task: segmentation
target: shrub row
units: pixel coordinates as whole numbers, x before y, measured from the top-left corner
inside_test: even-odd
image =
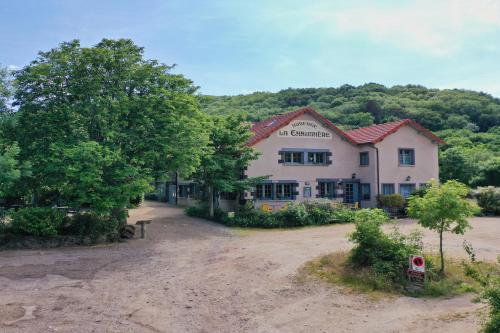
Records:
[[[276,228],[295,227],[311,225],[321,225],[337,223],[348,223],[354,221],[354,211],[341,205],[332,205],[330,201],[324,200],[315,200],[302,203],[290,203],[284,208],[278,211],[270,212],[266,212],[251,208],[243,209],[235,213],[234,217],[230,218],[220,210],[215,210],[215,215],[214,220],[229,226],[264,228]],[[199,217],[208,219],[208,207],[203,206],[190,207],[186,209],[186,213],[191,216]]]
[[[91,213],[81,213],[71,216],[69,216],[62,212],[51,208],[28,207],[9,214],[9,219],[3,219],[0,224],[0,236],[4,241],[11,240],[17,241],[22,238],[30,238],[33,242],[36,240],[53,240],[59,237],[64,238],[65,243],[69,242],[73,244],[84,243],[90,244],[98,242],[109,241],[118,239],[118,234],[119,222],[115,219],[101,216]]]

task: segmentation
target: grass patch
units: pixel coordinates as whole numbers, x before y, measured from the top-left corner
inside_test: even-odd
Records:
[[[374,273],[371,268],[354,268],[350,263],[349,258],[350,252],[335,252],[330,254],[320,257],[306,263],[301,269],[300,275],[305,276],[313,276],[330,283],[344,286],[350,290],[355,292],[367,294],[373,297],[396,295],[402,295],[416,297],[450,297],[466,293],[478,291],[480,286],[477,281],[465,275],[464,269],[461,260],[455,260],[448,257],[446,261],[446,275],[442,278],[433,272],[435,265],[438,261],[438,257],[434,255],[426,255],[426,263],[429,270],[427,279],[420,288],[411,288],[411,286],[407,281],[398,283],[392,281],[381,275]],[[496,274],[500,274],[497,267],[493,264],[485,262],[479,263],[484,269],[492,271]]]

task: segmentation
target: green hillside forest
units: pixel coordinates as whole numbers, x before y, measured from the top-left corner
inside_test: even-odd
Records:
[[[417,85],[395,86],[389,88],[380,84],[370,83],[360,86],[344,85],[338,88],[321,88],[285,89],[276,93],[264,92],[257,92],[245,95],[229,96],[200,96],[202,108],[210,114],[245,113],[249,121],[258,121],[274,115],[294,110],[304,106],[310,106],[343,129],[349,129],[406,118],[411,118],[433,131],[448,143],[440,147],[440,162],[441,180],[456,179],[472,186],[500,185],[500,99],[484,93],[465,90],[448,90],[430,89]]]

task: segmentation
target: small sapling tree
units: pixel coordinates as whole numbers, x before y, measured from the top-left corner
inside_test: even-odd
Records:
[[[419,224],[426,228],[438,232],[439,236],[439,247],[441,267],[440,272],[443,276],[445,267],[443,248],[443,232],[451,232],[457,234],[463,234],[470,226],[466,218],[471,216],[477,211],[477,207],[465,198],[468,193],[468,188],[462,183],[452,180],[440,185],[434,180],[431,180],[429,189],[422,197],[416,196],[411,196],[408,201],[408,213],[410,217],[417,219]]]

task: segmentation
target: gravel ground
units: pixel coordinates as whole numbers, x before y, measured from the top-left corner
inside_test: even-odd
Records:
[[[0,251],[0,332],[263,332],[475,332],[479,324],[477,313],[481,306],[470,302],[472,295],[448,299],[420,299],[397,297],[377,300],[317,281],[296,282],[297,271],[305,261],[335,250],[350,249],[345,235],[353,229],[352,225],[338,225],[291,230],[251,231],[230,229],[202,220],[184,216],[182,210],[157,203],[147,202],[144,206],[131,212],[129,223],[145,218],[153,218],[146,240],[135,239],[125,243],[100,246],[57,249],[41,251]],[[475,246],[479,258],[495,260],[500,251],[500,218],[476,218],[471,220],[474,228],[464,237]],[[464,236],[446,235],[446,252],[455,256],[464,256],[461,246]],[[416,227],[414,221],[402,220],[399,224],[402,232],[407,232]],[[429,246],[436,246],[437,235],[426,231],[424,241]]]

